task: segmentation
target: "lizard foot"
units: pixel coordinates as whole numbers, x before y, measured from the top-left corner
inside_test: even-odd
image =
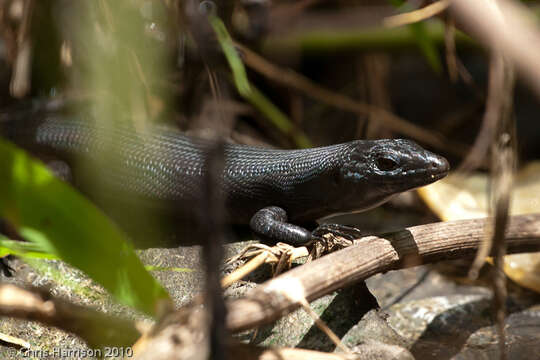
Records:
[[[352,241],[366,235],[366,233],[354,227],[338,224],[333,224],[327,223],[329,224],[322,224],[317,227],[312,233],[312,237],[320,239],[325,234],[329,233],[335,236],[341,237],[346,239]]]

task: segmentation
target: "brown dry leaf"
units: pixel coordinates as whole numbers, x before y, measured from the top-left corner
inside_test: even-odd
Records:
[[[433,184],[419,189],[419,194],[432,210],[444,221],[479,218],[488,216],[488,175],[477,173],[467,177],[455,174]],[[540,160],[530,163],[517,174],[510,207],[510,215],[515,215],[540,212]],[[504,270],[508,277],[522,286],[540,293],[540,253],[526,253],[506,256]]]

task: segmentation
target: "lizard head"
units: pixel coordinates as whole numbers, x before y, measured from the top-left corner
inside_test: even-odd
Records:
[[[340,184],[348,194],[341,207],[353,207],[357,210],[364,210],[375,206],[387,200],[393,195],[432,183],[446,176],[449,170],[448,161],[443,157],[426,150],[412,141],[403,139],[391,139],[389,140],[357,141],[351,143],[351,151],[346,154],[339,175]],[[344,202],[348,202],[348,206],[343,206]]]
[[[390,140],[376,140],[357,144],[350,153],[348,160],[342,168],[342,175],[351,181],[360,180],[382,184],[393,184],[396,190],[401,191],[429,184],[447,175],[449,168],[449,164],[445,158],[424,149],[412,141],[404,139],[392,139]]]

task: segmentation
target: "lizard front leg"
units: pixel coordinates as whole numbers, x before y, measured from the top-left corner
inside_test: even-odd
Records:
[[[276,206],[270,206],[260,210],[250,219],[250,226],[257,237],[264,241],[275,243],[282,242],[295,246],[301,246],[313,240],[320,239],[324,234],[329,233],[351,240],[361,237],[364,234],[359,230],[353,227],[337,224],[323,224],[319,226],[312,231],[310,231],[303,227],[288,222],[287,213],[283,208]]]
[[[295,246],[302,246],[312,240],[312,233],[308,230],[300,226],[288,223],[287,213],[284,209],[277,206],[270,206],[257,211],[250,220],[250,226],[256,236],[262,240],[275,243],[278,242],[283,242]]]

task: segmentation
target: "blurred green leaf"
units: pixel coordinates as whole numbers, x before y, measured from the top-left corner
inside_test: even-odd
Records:
[[[0,178],[0,216],[10,222],[22,237],[34,244],[33,253],[37,249],[55,256],[83,271],[123,303],[132,306],[149,314],[154,314],[158,300],[169,300],[168,295],[158,282],[147,272],[123,234],[117,227],[92,204],[66,184],[54,177],[42,164],[7,142],[0,140],[0,170],[3,174]],[[19,250],[23,252],[29,250],[28,245],[21,245]],[[3,242],[6,246],[11,244]]]
[[[233,73],[234,82],[240,95],[244,97],[249,97],[251,91],[249,82],[244,65],[238,55],[233,42],[223,22],[217,16],[210,16],[209,20],[215,32],[222,49]]]
[[[144,267],[150,271],[163,271],[182,272],[186,273],[193,272],[196,270],[189,268],[169,267],[156,266],[148,265]]]
[[[408,28],[413,35],[420,49],[426,60],[433,70],[438,74],[442,72],[442,62],[438,52],[437,44],[430,34],[430,32],[424,22],[418,22],[407,25]],[[399,8],[401,11],[406,12],[414,10],[409,4],[402,0],[388,0],[394,7]]]
[[[37,244],[36,243],[12,240],[0,235],[0,257],[9,255],[13,255],[28,259],[60,260],[60,258],[54,254],[48,253]],[[162,271],[185,272],[192,272],[196,270],[190,268],[170,267],[166,267],[150,265],[144,265],[145,269],[148,271]]]
[[[408,25],[408,27],[415,37],[418,45],[427,62],[436,73],[440,74],[442,71],[442,62],[438,50],[436,42],[433,40],[428,31],[425,24],[420,22]]]
[[[34,243],[14,240],[10,240],[0,235],[0,258],[9,255],[13,255],[18,256],[24,258],[33,258],[53,260],[59,260],[58,256],[50,253],[45,252],[40,246]]]
[[[304,148],[311,147],[312,144],[304,133],[296,128],[289,118],[260,91],[249,83],[244,65],[235,48],[232,40],[224,24],[218,17],[210,16],[209,21],[213,28],[233,74],[234,83],[240,95],[248,101],[273,123],[280,131],[291,136],[294,140],[297,146]]]

